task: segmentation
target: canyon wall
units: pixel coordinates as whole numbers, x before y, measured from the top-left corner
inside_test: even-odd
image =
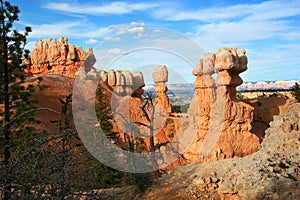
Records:
[[[247,59],[245,51],[232,48],[222,48],[216,53],[206,53],[192,72],[196,79],[194,83],[195,93],[187,115],[178,117],[170,116],[171,108],[167,94],[168,71],[166,66],[159,66],[155,68],[152,75],[155,85],[156,96],[149,100],[142,98],[144,83],[143,73],[139,72],[131,72],[127,70],[96,70],[93,66],[96,60],[90,48],[87,53],[80,48],[68,43],[67,39],[62,37],[57,41],[52,39],[40,40],[35,46],[27,62],[29,67],[24,72],[37,76],[48,74],[57,74],[73,78],[76,76],[86,83],[86,88],[81,88],[82,97],[89,101],[95,101],[94,96],[95,91],[91,91],[92,85],[100,84],[105,100],[110,106],[114,118],[113,122],[113,132],[117,132],[124,144],[132,137],[143,138],[141,142],[146,145],[145,150],[150,151],[153,146],[159,147],[173,140],[179,131],[183,131],[184,136],[188,137],[192,132],[196,132],[196,136],[181,157],[170,169],[182,164],[242,156],[251,154],[260,148],[259,138],[252,132],[254,109],[250,104],[236,100],[236,87],[244,83],[239,74],[247,70]],[[154,144],[152,144],[150,137],[154,133]],[[153,133],[149,130],[151,124]],[[212,77],[216,73],[216,80]],[[180,148],[180,140],[177,147]]]

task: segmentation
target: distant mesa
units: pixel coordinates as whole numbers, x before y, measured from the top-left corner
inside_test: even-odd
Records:
[[[75,73],[83,64],[85,60],[89,57],[89,61],[93,64],[97,61],[96,60],[93,54],[92,48],[89,48],[87,52],[82,49],[82,47],[77,47],[73,44],[68,44],[68,39],[61,36],[58,40],[54,39],[44,39],[37,42],[34,47],[30,55],[29,59],[25,60],[27,67],[24,73],[35,76],[39,76],[49,74],[57,74],[73,78],[75,77]]]

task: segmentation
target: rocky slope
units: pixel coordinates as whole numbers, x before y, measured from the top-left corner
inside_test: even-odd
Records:
[[[271,122],[270,127],[266,132],[266,136],[259,151],[249,156],[242,158],[235,158],[199,163],[179,167],[165,175],[159,180],[142,195],[138,195],[135,199],[236,199],[299,199],[300,195],[300,104],[293,104],[281,116],[276,116],[273,122]]]
[[[73,89],[74,79],[64,76],[57,75],[51,74],[47,74],[49,75],[44,75],[42,81],[39,83],[38,77],[31,77],[26,80],[25,84],[31,84],[35,86],[37,92],[33,96],[37,99],[38,103],[38,108],[35,112],[35,118],[41,122],[36,126],[36,130],[46,130],[53,134],[57,127],[57,123],[53,123],[61,118],[60,114],[62,105],[59,100],[60,98],[64,100],[67,95],[71,94]],[[38,86],[39,85],[43,87],[41,91]]]

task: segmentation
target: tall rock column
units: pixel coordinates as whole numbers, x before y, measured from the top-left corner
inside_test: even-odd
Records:
[[[211,76],[214,72],[214,65],[215,55],[212,53],[206,53],[203,59],[200,60],[197,66],[193,71],[193,75],[195,75],[196,79],[194,83],[195,91],[194,97],[195,99],[196,105],[198,109],[198,113],[199,117],[198,120],[199,129],[206,130],[208,130],[212,103],[214,102],[216,97],[215,92],[215,82],[213,78]],[[190,109],[197,110],[196,108],[192,108]]]
[[[217,120],[218,123],[214,126],[220,126],[220,134],[217,141],[212,150],[210,155],[205,159],[218,159],[227,158],[235,156],[243,156],[248,155],[256,151],[260,146],[258,137],[251,133],[254,108],[248,104],[235,100],[236,90],[237,86],[243,83],[243,81],[240,77],[239,74],[247,69],[247,58],[244,50],[237,51],[235,48],[222,48],[216,53],[215,68],[218,72],[218,75],[216,79],[217,91],[217,98],[213,108],[215,108],[213,114],[216,118],[221,119],[221,121]]]
[[[215,89],[216,91],[215,81],[211,76],[214,72],[215,54],[211,53],[206,53],[203,58],[199,62],[192,72],[195,77],[196,75],[196,79],[194,82],[195,93],[189,108],[188,112],[190,116],[193,120],[192,121],[192,126],[196,128],[197,133],[197,137],[193,141],[188,151],[186,152],[185,157],[188,161],[188,163],[192,163],[200,161],[199,152],[202,145],[204,139],[207,134],[208,130],[209,130],[212,112],[212,106],[216,99]]]
[[[236,88],[237,86],[242,84],[244,82],[243,81],[239,75],[241,73],[246,70],[247,70],[247,58],[245,55],[245,51],[243,50],[237,51],[236,48],[221,48],[216,55],[215,66],[215,67],[218,72],[218,76],[216,80],[218,97],[221,98],[220,94],[221,95],[226,95],[222,97],[227,100],[225,101],[230,101],[235,99],[236,92]]]
[[[253,112],[254,108],[246,103],[235,100],[236,91],[236,87],[244,82],[238,75],[247,69],[247,58],[244,50],[238,51],[234,48],[222,48],[215,54],[205,54],[204,59],[200,61],[198,65],[192,72],[196,77],[196,81],[194,82],[195,92],[189,111],[190,116],[194,118],[194,126],[197,125],[197,135],[190,147],[184,155],[188,163],[192,163],[200,161],[214,160],[226,158],[231,158],[235,156],[243,156],[248,155],[256,151],[260,146],[258,137],[251,133],[253,117]],[[215,82],[210,75],[215,71],[219,72]]]
[[[169,99],[166,93],[168,90],[168,89],[165,84],[168,80],[168,71],[166,66],[164,65],[162,65],[155,68],[152,74],[152,76],[156,85],[155,86],[156,96],[155,101],[155,105],[160,105],[164,111],[167,116],[171,113],[171,106],[169,102]]]

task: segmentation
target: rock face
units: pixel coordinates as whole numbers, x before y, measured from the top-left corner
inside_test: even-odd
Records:
[[[236,156],[243,156],[251,154],[257,150],[260,146],[258,137],[251,133],[253,117],[253,107],[243,102],[239,102],[235,99],[236,91],[236,87],[243,82],[239,74],[247,69],[247,58],[244,50],[238,51],[233,48],[221,48],[216,54],[210,53],[206,53],[203,60],[200,60],[198,66],[192,71],[196,78],[194,85],[196,90],[189,111],[190,116],[194,118],[198,131],[197,136],[190,148],[184,155],[188,163],[192,163],[202,161],[229,158]],[[211,76],[216,70],[218,77],[214,80]]]
[[[271,96],[269,97],[260,98],[252,99],[244,99],[243,101],[248,104],[249,104],[254,107],[254,116],[252,126],[252,130],[259,138],[261,142],[264,138],[265,134],[265,130],[269,127],[269,123],[274,120],[274,116],[281,114],[286,110],[289,105],[295,103],[296,99]]]
[[[298,199],[300,195],[300,174],[299,170],[300,164],[300,151],[299,147],[300,135],[300,104],[295,104],[290,106],[284,114],[280,116],[276,116],[273,122],[271,122],[270,127],[266,132],[266,138],[262,143],[262,147],[259,151],[248,157],[240,158],[227,159],[202,163],[197,163],[180,167],[170,172],[155,183],[146,191],[144,195],[137,195],[135,199],[209,199]]]
[[[72,44],[68,44],[68,39],[61,36],[58,40],[54,39],[45,39],[40,41],[36,43],[30,55],[30,59],[25,61],[28,67],[25,71],[25,73],[36,76],[39,76],[49,74],[56,74],[66,76],[73,78],[75,77],[75,73],[82,65],[87,58],[89,56],[89,62],[94,64],[96,60],[94,56],[90,56],[88,55],[94,55],[91,48],[86,52],[80,47],[76,47]]]

